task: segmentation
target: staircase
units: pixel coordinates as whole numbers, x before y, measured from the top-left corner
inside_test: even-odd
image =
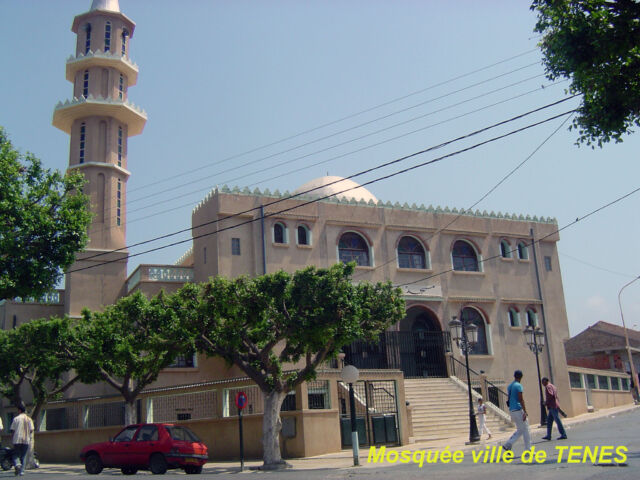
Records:
[[[449,378],[422,378],[418,379],[404,379],[406,401],[412,406],[413,442],[430,441],[469,435],[468,394],[466,387]],[[512,428],[511,424],[487,407],[487,426],[494,433],[506,431]],[[474,408],[476,404],[474,395]],[[482,438],[486,439],[486,433]]]

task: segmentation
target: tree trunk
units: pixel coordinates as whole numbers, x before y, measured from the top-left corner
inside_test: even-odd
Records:
[[[263,469],[270,470],[285,468],[287,464],[282,460],[279,441],[279,435],[282,424],[280,417],[280,409],[286,394],[285,392],[270,391],[272,392],[263,392],[264,398],[263,429],[262,441],[263,447]]]
[[[125,401],[125,425],[129,425],[137,423],[136,400],[134,399],[130,401]]]

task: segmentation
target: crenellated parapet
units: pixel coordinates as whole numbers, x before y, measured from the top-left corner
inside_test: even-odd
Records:
[[[76,75],[79,71],[95,67],[113,68],[123,73],[127,78],[129,87],[136,84],[139,71],[138,65],[130,60],[128,57],[115,52],[103,52],[99,50],[95,51],[90,51],[85,54],[81,52],[76,56],[71,55],[67,60],[66,67],[66,79],[71,82],[74,82]]]

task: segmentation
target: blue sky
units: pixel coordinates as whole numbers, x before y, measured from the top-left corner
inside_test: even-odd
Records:
[[[128,243],[190,227],[190,211],[211,187],[225,184],[292,191],[310,179],[328,174],[346,176],[564,98],[567,83],[552,85],[544,77],[533,29],[535,18],[524,1],[427,1],[329,0],[291,1],[120,0],[121,10],[138,24],[131,45],[131,57],[140,67],[138,84],[129,90],[129,99],[146,110],[150,118],[142,135],[129,139]],[[91,0],[0,0],[4,73],[0,77],[0,120],[18,149],[33,151],[50,168],[65,169],[68,161],[68,136],[50,125],[54,104],[71,96],[72,86],[64,78],[65,59],[74,52],[75,36],[69,29],[74,16],[89,10]],[[640,186],[640,134],[628,136],[623,143],[598,150],[575,146],[575,134],[562,127],[515,173],[475,209],[555,217],[561,227]],[[599,320],[619,323],[618,290],[640,273],[640,257],[634,257],[640,232],[638,211],[640,192],[563,231],[558,245],[571,334]],[[451,159],[368,186],[374,195],[385,201],[468,208],[542,144],[563,121],[559,119]],[[577,102],[573,100],[437,152],[447,153],[571,109]],[[640,280],[622,294],[627,325],[640,324]],[[178,246],[133,258],[129,263],[173,263],[188,247]],[[353,180],[362,183],[397,169],[392,168]],[[432,153],[402,164],[407,166],[434,158]]]

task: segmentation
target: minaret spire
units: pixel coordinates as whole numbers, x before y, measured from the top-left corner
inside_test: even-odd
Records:
[[[76,317],[83,308],[98,309],[115,302],[122,294],[127,273],[126,228],[126,186],[130,173],[128,169],[128,137],[140,134],[146,122],[146,113],[128,100],[128,89],[137,82],[138,68],[129,58],[130,41],[136,24],[120,12],[118,0],[93,0],[90,11],[75,17],[71,29],[77,36],[76,53],[67,60],[66,79],[73,83],[72,99],[57,104],[53,117],[53,125],[70,135],[69,170],[80,170],[88,180],[83,191],[89,196],[94,217],[89,230],[89,242],[85,251],[78,254],[76,262],[66,276],[65,301],[65,312]]]

